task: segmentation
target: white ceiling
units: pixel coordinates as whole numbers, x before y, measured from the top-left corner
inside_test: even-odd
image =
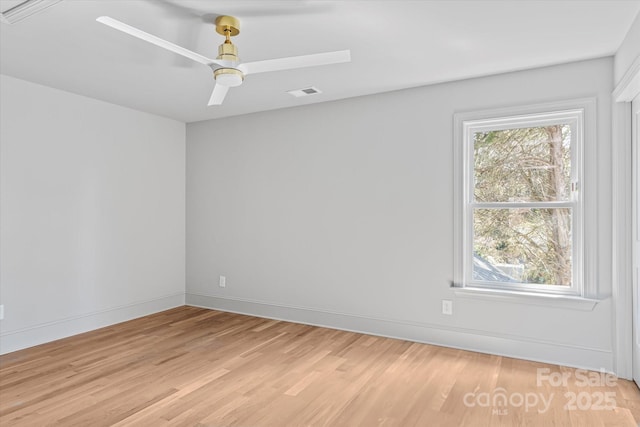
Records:
[[[345,98],[491,74],[612,55],[620,45],[640,8],[640,0],[597,0],[337,1],[315,0],[255,1],[167,0],[63,0],[38,14],[14,24],[0,23],[0,73],[98,99],[188,122]],[[250,75],[241,87],[231,89],[222,106],[206,107],[214,82],[209,68],[95,22],[96,17],[107,15],[211,58],[217,56],[217,45],[223,41],[212,23],[217,15],[236,15],[241,21],[241,34],[233,39],[243,62],[350,49],[353,62],[319,67]],[[324,93],[304,98],[294,98],[285,91],[309,86],[318,87]],[[17,1],[0,0],[2,12]]]

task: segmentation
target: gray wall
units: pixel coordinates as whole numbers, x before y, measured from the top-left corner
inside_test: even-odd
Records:
[[[1,184],[0,199],[0,304],[4,304],[5,318],[0,323],[0,351],[4,353],[180,305],[184,303],[185,227],[185,124],[1,75],[0,133]]]
[[[612,369],[611,246],[611,97],[614,60],[608,58],[351,99],[187,125],[187,302],[191,304],[341,328],[582,367]],[[448,287],[453,274],[453,124],[454,112],[581,98],[597,97],[598,167],[589,172],[598,176],[598,226],[586,231],[598,241],[597,271],[600,302],[592,312],[484,299],[458,298]],[[441,315],[441,299],[454,299],[454,316]],[[219,274],[227,277],[227,288],[218,287]]]

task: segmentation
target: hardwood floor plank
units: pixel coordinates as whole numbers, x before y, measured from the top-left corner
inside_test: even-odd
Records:
[[[10,354],[0,356],[0,425],[21,427],[47,425],[74,426],[382,426],[637,426],[640,422],[640,392],[633,382],[615,379],[611,385],[598,382],[598,373],[392,339],[185,306]],[[608,394],[617,407],[608,409],[595,405]],[[587,374],[594,376],[594,382],[582,385],[578,379]],[[549,375],[569,379],[560,385],[549,382]],[[540,372],[547,373],[544,382],[539,379]]]

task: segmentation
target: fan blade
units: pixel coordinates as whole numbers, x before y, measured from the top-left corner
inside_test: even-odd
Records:
[[[228,91],[229,87],[222,85],[216,82],[211,96],[209,101],[208,106],[217,105],[221,105]]]
[[[172,43],[150,34],[121,22],[107,16],[101,16],[95,20],[99,22],[118,30],[173,52],[205,65],[218,64],[219,61],[211,59]]]
[[[252,62],[241,64],[237,67],[246,75],[250,74],[275,71],[299,68],[333,64],[347,62],[351,61],[350,54],[350,50],[339,51],[283,58],[268,60]]]

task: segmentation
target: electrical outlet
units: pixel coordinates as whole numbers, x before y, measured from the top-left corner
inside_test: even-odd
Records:
[[[0,305],[0,320],[3,320],[4,318],[4,305]]]
[[[452,300],[442,300],[442,314],[448,315],[452,315],[453,309],[453,305]]]
[[[224,276],[219,276],[219,287],[223,288],[226,287],[226,277]]]

